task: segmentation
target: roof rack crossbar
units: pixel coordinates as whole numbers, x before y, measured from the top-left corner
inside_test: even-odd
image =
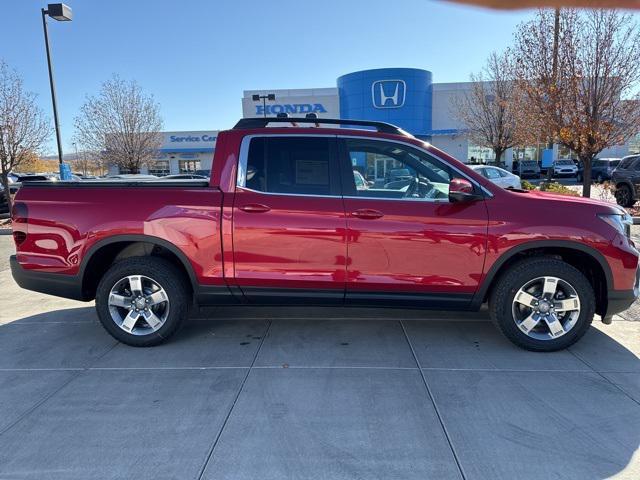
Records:
[[[244,118],[239,120],[233,128],[234,130],[243,129],[264,128],[270,123],[304,123],[327,124],[343,125],[372,127],[376,128],[378,132],[407,136],[408,134],[397,126],[384,122],[361,120],[322,118],[308,118],[290,117],[286,118],[268,117],[260,118]]]

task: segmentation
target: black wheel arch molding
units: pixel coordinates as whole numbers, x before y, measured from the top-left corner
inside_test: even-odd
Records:
[[[607,292],[613,291],[613,275],[610,267],[604,256],[596,249],[580,242],[568,240],[533,240],[515,246],[503,253],[493,264],[484,277],[482,284],[480,285],[471,302],[470,309],[475,310],[480,308],[495,281],[496,277],[504,265],[518,255],[531,251],[542,249],[556,248],[570,250],[575,250],[588,255],[594,259],[599,265],[604,273]]]
[[[124,234],[111,236],[98,241],[89,247],[84,255],[78,272],[76,276],[81,284],[83,300],[91,300],[91,295],[87,295],[85,289],[86,270],[93,257],[103,248],[116,243],[146,243],[158,246],[165,249],[175,256],[179,260],[183,267],[189,278],[190,284],[194,292],[199,288],[199,284],[192,266],[185,254],[174,244],[164,239],[152,235],[140,234]]]

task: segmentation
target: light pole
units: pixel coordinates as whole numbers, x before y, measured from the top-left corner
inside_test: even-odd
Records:
[[[271,94],[263,95],[256,94],[252,95],[252,101],[258,101],[262,100],[263,104],[263,115],[266,119],[267,116],[266,111],[266,100],[273,101],[275,101],[275,94]]]
[[[46,17],[47,15],[58,21],[72,21],[72,10],[66,5],[62,3],[57,4],[48,4],[47,9],[42,8],[41,10],[48,67],[50,86],[52,101],[58,153],[58,158],[60,167],[60,177],[62,181],[71,177],[68,167],[63,166],[63,156],[57,106],[55,87],[50,50]]]
[[[76,166],[77,166],[79,162],[79,158],[77,142],[73,142],[72,145],[74,146],[75,152],[75,159]],[[86,175],[86,172],[83,173]]]

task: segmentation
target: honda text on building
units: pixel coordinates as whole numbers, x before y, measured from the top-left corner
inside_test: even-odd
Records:
[[[41,182],[25,184],[18,192],[12,214],[16,255],[10,258],[13,277],[21,287],[60,296],[87,301],[94,299],[101,324],[117,339],[132,346],[153,346],[171,337],[184,321],[193,302],[203,305],[321,304],[475,310],[488,300],[491,317],[511,341],[530,350],[550,351],[568,347],[586,332],[596,312],[608,323],[614,314],[628,308],[639,295],[638,252],[630,236],[630,218],[620,207],[597,201],[543,193],[503,189],[438,149],[389,124],[381,122],[297,118],[263,119],[242,119],[233,130],[219,132],[210,180],[136,181]],[[410,173],[409,177],[387,183],[358,186],[351,159],[375,155]],[[325,126],[321,128],[299,126],[311,121]]]

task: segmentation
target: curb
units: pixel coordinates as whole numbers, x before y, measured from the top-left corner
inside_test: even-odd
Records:
[[[0,229],[0,236],[5,235],[11,235],[12,233],[12,229]]]

